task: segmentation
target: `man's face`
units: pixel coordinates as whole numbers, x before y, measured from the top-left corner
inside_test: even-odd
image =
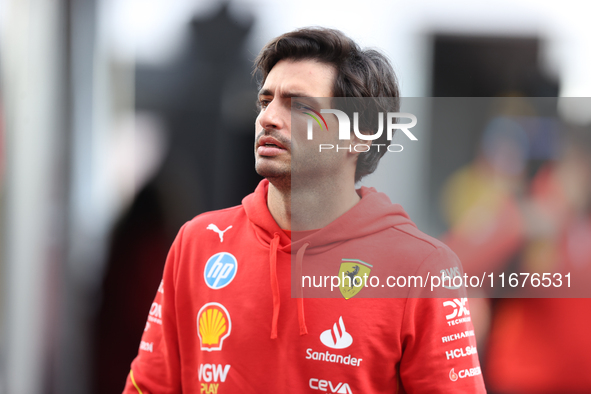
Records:
[[[292,143],[291,124],[292,97],[332,97],[332,90],[336,74],[334,67],[311,60],[281,60],[272,69],[268,75],[259,95],[260,112],[255,123],[256,136],[255,143],[255,170],[262,176],[272,180],[281,180],[290,181],[292,166],[292,149],[295,145]]]

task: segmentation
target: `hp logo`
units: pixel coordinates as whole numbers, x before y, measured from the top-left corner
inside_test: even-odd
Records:
[[[237,260],[232,254],[225,252],[221,252],[210,257],[205,266],[204,273],[204,278],[207,286],[213,289],[220,289],[228,285],[233,280],[236,275],[237,269]]]

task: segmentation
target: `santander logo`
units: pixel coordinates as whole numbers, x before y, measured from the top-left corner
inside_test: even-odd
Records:
[[[341,315],[338,322],[338,328],[336,323],[334,324],[332,330],[326,330],[320,335],[320,339],[322,343],[326,346],[330,348],[337,349],[343,349],[348,347],[352,344],[353,340],[352,336],[347,332]]]

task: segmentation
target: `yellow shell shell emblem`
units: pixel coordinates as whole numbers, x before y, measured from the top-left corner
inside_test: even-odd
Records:
[[[373,267],[372,265],[357,259],[342,259],[342,262],[339,271],[340,284],[339,289],[345,299],[349,299],[353,297],[361,291],[365,285],[367,280],[369,280],[369,275]],[[366,279],[363,278],[367,275]]]
[[[224,339],[230,335],[231,329],[231,321],[229,313],[224,306],[215,302],[204,304],[197,316],[197,328],[199,339],[200,337],[201,350],[210,351],[216,351],[222,349]]]

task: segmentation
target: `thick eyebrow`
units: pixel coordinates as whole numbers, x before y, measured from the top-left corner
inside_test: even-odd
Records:
[[[307,94],[302,92],[293,91],[291,92],[282,92],[281,96],[284,98],[307,98],[311,97]]]
[[[314,100],[314,98],[303,92],[293,91],[290,91],[286,92],[281,92],[281,97],[284,98],[306,98],[312,100],[315,102],[318,100]],[[271,90],[267,89],[261,89],[258,94],[258,96],[273,96],[273,92]]]
[[[272,92],[268,89],[261,89],[258,94],[258,96],[268,96],[272,95]]]
[[[308,96],[305,92],[292,91],[288,91],[286,92],[281,92],[281,98],[300,98],[304,99],[304,103],[316,108],[320,108],[324,105],[316,98]],[[273,92],[268,89],[261,89],[258,94],[258,97],[265,96],[273,96]],[[332,105],[332,97],[329,103],[329,109]]]

